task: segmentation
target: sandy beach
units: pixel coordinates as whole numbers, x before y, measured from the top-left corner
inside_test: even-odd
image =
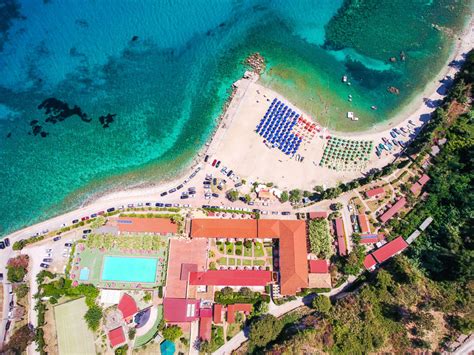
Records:
[[[226,167],[241,178],[251,182],[272,182],[282,189],[300,188],[310,190],[317,185],[329,187],[361,177],[366,172],[374,168],[380,168],[395,160],[400,149],[397,148],[390,152],[384,151],[379,159],[372,149],[368,160],[360,168],[339,171],[319,166],[329,136],[350,140],[372,141],[375,147],[382,142],[383,137],[391,139],[390,132],[393,128],[408,127],[408,121],[412,122],[410,136],[399,138],[407,142],[412,139],[429,118],[430,113],[436,109],[430,103],[434,103],[443,98],[446,90],[442,80],[454,76],[459,67],[446,65],[426,87],[399,115],[364,132],[344,133],[330,131],[322,127],[318,133],[299,148],[299,161],[264,143],[264,139],[256,133],[255,129],[267,110],[272,100],[276,98],[289,106],[308,120],[313,120],[311,116],[302,111],[278,93],[263,86],[258,82],[258,78],[252,75],[235,83],[234,96],[209,142],[201,150],[185,169],[176,177],[158,185],[115,191],[88,199],[80,208],[13,233],[10,237],[25,237],[34,231],[57,228],[64,223],[68,225],[73,219],[112,207],[125,206],[130,203],[150,201],[180,202],[179,191],[163,197],[161,193],[183,184],[200,185],[206,173],[219,173],[210,164],[214,159],[221,160],[220,168]],[[472,18],[464,32],[456,42],[454,50],[447,63],[454,61],[462,61],[465,54],[474,47],[473,25]],[[190,202],[193,206],[202,203],[201,198]],[[188,181],[191,173],[199,168],[192,181]],[[224,200],[223,196],[212,204],[222,204]],[[204,163],[203,158],[207,153],[210,157],[208,163]]]

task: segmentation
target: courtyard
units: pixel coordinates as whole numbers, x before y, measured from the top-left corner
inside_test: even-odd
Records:
[[[245,240],[247,241],[222,241],[214,239],[209,239],[209,269],[230,269],[234,268],[239,269],[253,269],[272,270],[272,264],[273,250],[271,242],[264,242]]]

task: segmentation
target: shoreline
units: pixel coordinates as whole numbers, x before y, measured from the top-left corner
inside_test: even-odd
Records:
[[[9,236],[18,236],[27,231],[60,219],[77,217],[77,213],[97,209],[104,209],[109,204],[121,205],[160,198],[160,192],[169,190],[181,183],[201,164],[203,156],[214,153],[225,138],[227,131],[227,124],[230,124],[240,107],[248,87],[236,97],[239,92],[238,84],[242,78],[232,85],[232,90],[222,107],[221,113],[215,120],[215,127],[206,139],[202,146],[187,163],[182,166],[173,176],[155,181],[142,181],[127,187],[120,186],[97,193],[93,193],[76,206],[69,210],[63,211],[45,220],[40,220],[32,225],[21,228],[4,235],[2,239]],[[457,67],[448,65],[451,61],[462,59],[464,53],[474,47],[473,38],[473,16],[468,21],[464,30],[457,36],[451,53],[444,66],[422,90],[394,117],[373,127],[368,130],[356,132],[341,132],[330,130],[330,134],[340,137],[358,137],[362,139],[379,139],[394,127],[410,120],[415,121],[420,128],[425,122],[420,120],[420,116],[432,113],[437,107],[429,107],[423,102],[425,97],[435,101],[445,96],[437,92],[440,84],[439,80],[458,71]],[[259,84],[254,76],[248,82],[253,82]],[[245,72],[244,78],[248,77],[248,72]],[[175,199],[179,198],[176,194]]]

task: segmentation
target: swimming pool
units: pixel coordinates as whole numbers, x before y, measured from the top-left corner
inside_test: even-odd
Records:
[[[105,256],[104,259],[102,271],[102,281],[109,281],[138,282],[152,283],[156,281],[156,273],[158,258],[129,257]]]

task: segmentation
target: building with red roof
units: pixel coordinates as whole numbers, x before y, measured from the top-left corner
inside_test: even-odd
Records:
[[[338,250],[340,256],[344,256],[347,255],[347,248],[345,238],[345,234],[344,229],[343,222],[342,218],[336,218],[335,221],[335,230],[337,238]]]
[[[370,227],[369,222],[366,215],[364,214],[358,214],[357,219],[358,217],[358,222],[360,229],[361,233],[367,234],[370,233]]]
[[[199,318],[200,301],[195,299],[175,298],[168,298],[164,297],[163,301],[164,319],[169,323],[184,323],[191,322]]]
[[[421,191],[424,186],[430,179],[428,175],[424,174],[423,174],[418,181],[413,184],[410,189],[410,190],[413,194],[418,195]]]
[[[371,198],[377,196],[384,195],[385,193],[385,191],[383,187],[378,187],[380,188],[375,188],[367,191],[366,193],[366,197],[369,198]]]
[[[328,212],[326,211],[320,211],[316,212],[309,212],[309,218],[312,219],[324,219],[328,217]]]
[[[329,265],[327,260],[323,260],[319,259],[321,260],[311,260],[309,261],[309,265],[310,273],[328,273],[329,271]]]
[[[121,312],[124,320],[129,324],[132,320],[134,315],[138,312],[138,308],[134,299],[129,295],[125,293],[120,300],[119,305],[118,303],[118,308]]]
[[[423,174],[418,181],[418,183],[422,186],[424,186],[430,179],[430,178],[427,174]]]
[[[280,293],[283,295],[294,295],[302,288],[306,288],[308,284],[307,248],[306,239],[306,225],[304,221],[298,220],[243,220],[221,219],[194,219],[191,224],[191,237],[196,238],[224,238],[247,239],[279,239],[279,261]]]
[[[110,344],[111,348],[113,348],[126,342],[125,336],[124,333],[122,326],[119,327],[114,329],[108,332],[108,337]]]
[[[378,263],[382,263],[395,255],[396,255],[403,251],[408,245],[404,239],[400,236],[384,245],[372,253],[373,257],[375,258]]]
[[[249,315],[252,310],[252,304],[242,304],[236,303],[238,304],[232,304],[227,306],[227,322],[230,323],[234,323],[235,321],[235,313],[238,312],[242,312],[246,314],[247,315]]]
[[[373,244],[378,242],[379,240],[379,236],[376,234],[364,234],[360,235],[360,244]]]
[[[209,341],[211,340],[212,328],[212,318],[210,317],[201,317],[199,323],[199,338],[203,341]]]
[[[402,197],[379,218],[382,223],[386,223],[388,221],[395,215],[403,208],[404,208],[407,202],[406,198]]]
[[[148,233],[164,235],[172,234],[176,234],[178,231],[178,224],[173,222],[170,218],[150,218],[128,217],[119,217],[116,222],[118,227],[119,233]]]
[[[199,286],[203,285],[208,286],[235,286],[233,287],[241,286],[265,286],[272,281],[272,275],[271,271],[261,270],[208,270],[204,272],[191,272],[189,278],[189,284]]]
[[[373,270],[375,267],[377,263],[375,259],[372,255],[373,254],[367,254],[365,258],[363,263],[364,267],[368,270]]]
[[[222,305],[220,304],[214,303],[213,308],[214,306],[213,313],[213,322],[216,324],[221,324],[222,322]]]

